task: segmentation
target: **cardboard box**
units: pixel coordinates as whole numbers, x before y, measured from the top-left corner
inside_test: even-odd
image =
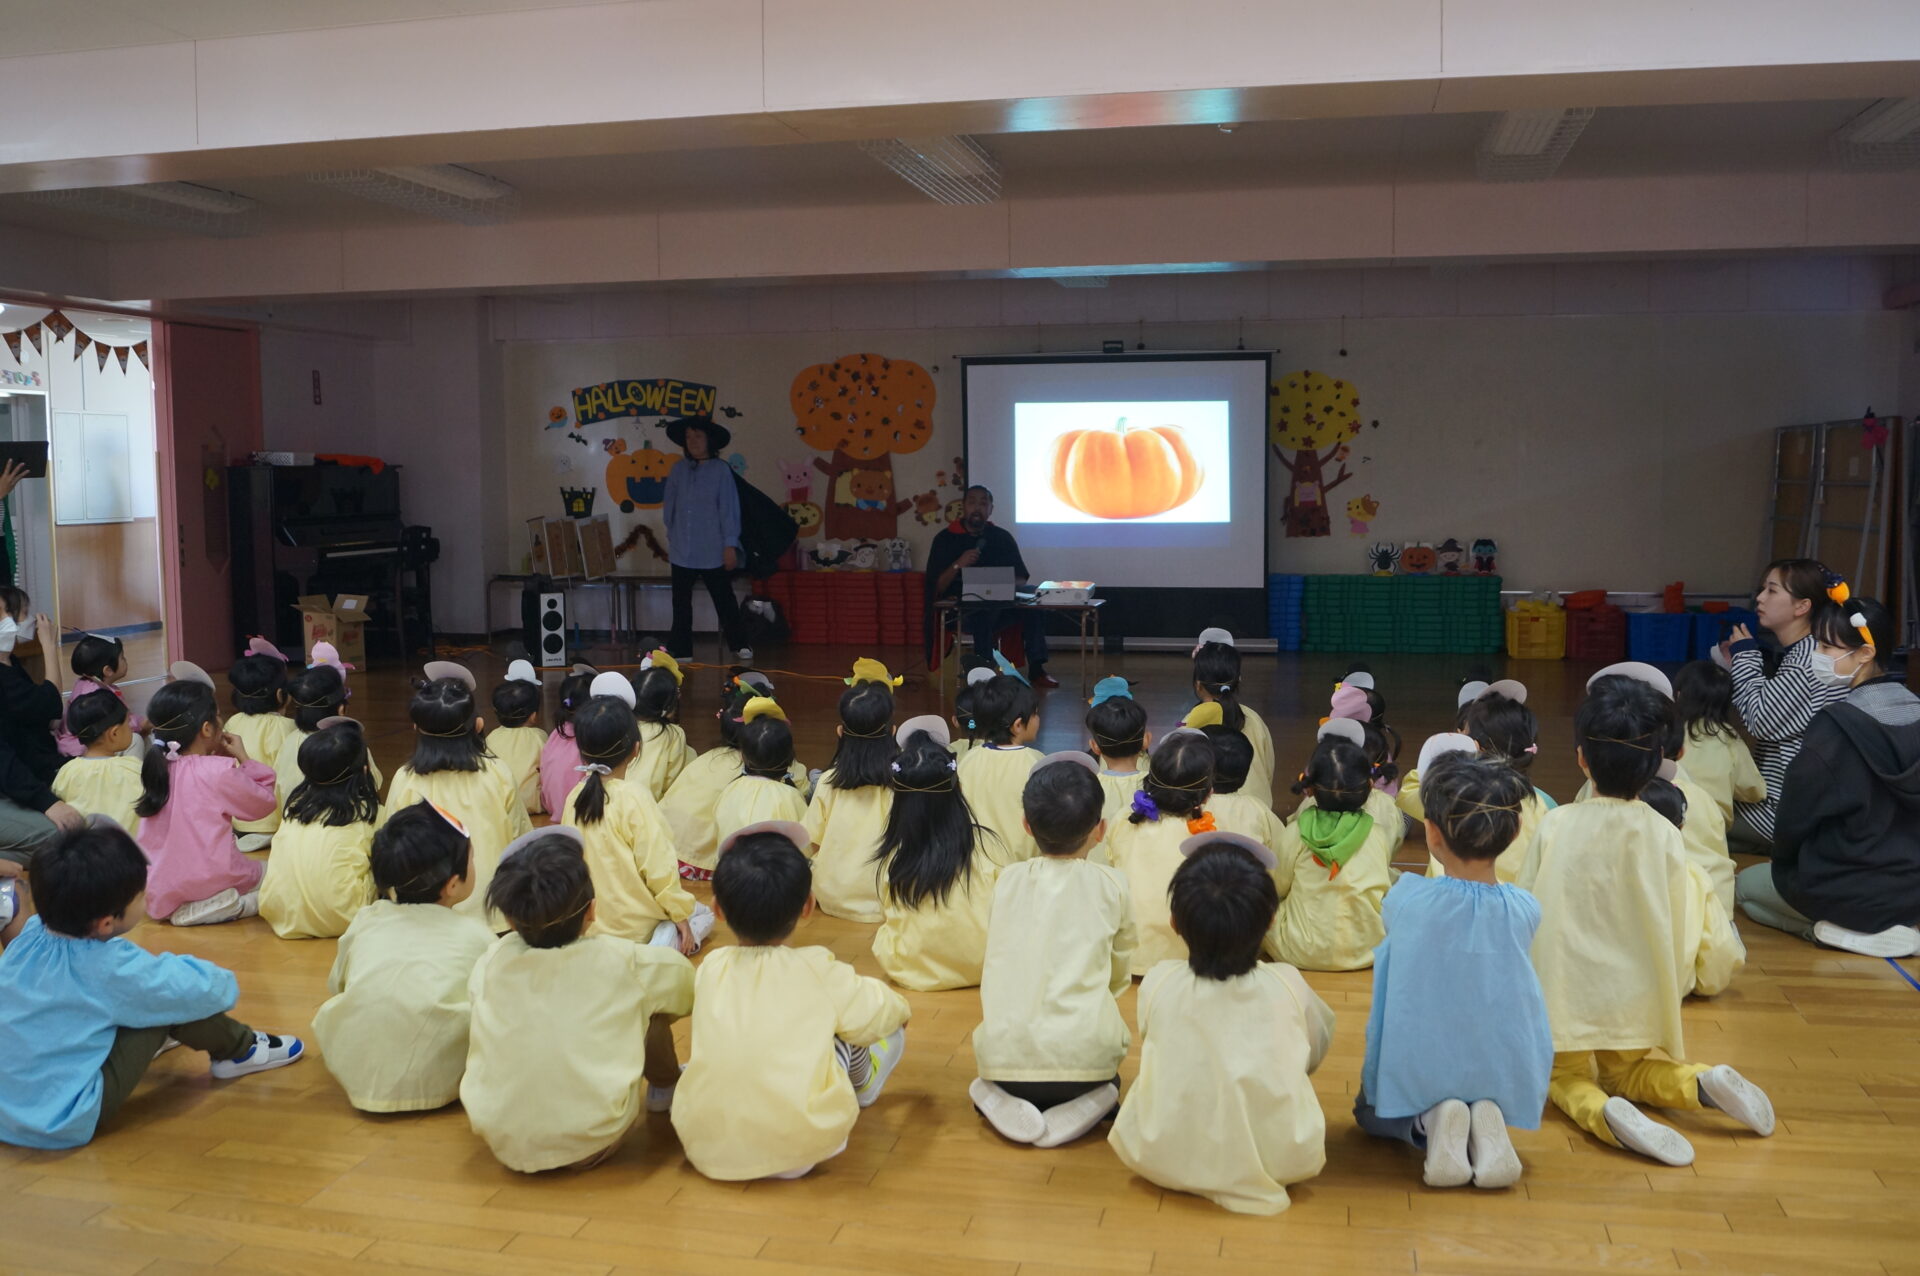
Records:
[[[530,539],[530,572],[535,575],[548,576],[553,574],[552,565],[546,533],[547,521],[544,517],[537,517],[526,520]]]
[[[577,523],[578,533],[582,551],[585,579],[598,580],[613,574],[616,566],[609,516],[600,513]]]
[[[366,595],[341,594],[330,600],[324,595],[302,595],[293,606],[301,613],[303,628],[303,645],[309,660],[315,643],[329,642],[335,646],[343,662],[364,669],[367,664],[364,631],[368,599]]]
[[[546,523],[546,536],[552,576],[567,578],[582,576],[585,570],[577,522],[564,518],[547,518]]]

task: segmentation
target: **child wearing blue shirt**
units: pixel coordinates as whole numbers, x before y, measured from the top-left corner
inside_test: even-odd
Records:
[[[149,953],[123,936],[143,920],[147,862],[136,842],[113,821],[95,815],[87,827],[67,834],[36,856],[31,875],[37,912],[0,957],[0,988],[6,989],[6,1012],[0,1016],[0,1141],[33,1148],[60,1149],[83,1146],[126,1100],[155,1057],[171,1041],[210,1054],[212,1075],[222,1080],[293,1063],[303,1054],[300,1040],[257,1032],[223,1013],[235,1004],[238,986],[232,973],[193,956]]]
[[[1405,1141],[1425,1150],[1424,1181],[1430,1186],[1508,1187],[1520,1178],[1522,1167],[1505,1128],[1538,1129],[1553,1065],[1553,1044],[1545,1002],[1529,954],[1542,911],[1532,894],[1496,879],[1495,861],[1516,839],[1531,788],[1519,773],[1503,761],[1450,752],[1421,777],[1428,849],[1445,868],[1445,877],[1402,876],[1386,897],[1382,914],[1387,934],[1375,951],[1373,995],[1356,1121],[1369,1135]]]

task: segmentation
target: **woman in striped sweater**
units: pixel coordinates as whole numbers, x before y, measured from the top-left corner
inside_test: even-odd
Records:
[[[1778,799],[1785,776],[1816,713],[1846,696],[1847,684],[1832,685],[1815,672],[1813,631],[1816,613],[1836,605],[1828,595],[1845,583],[1818,561],[1809,559],[1782,559],[1770,564],[1755,603],[1758,623],[1779,641],[1784,654],[1772,675],[1766,673],[1760,643],[1744,625],[1735,627],[1728,650],[1733,686],[1733,701],[1753,742],[1753,755],[1767,787],[1767,797],[1761,802],[1736,802],[1736,824],[1730,831],[1740,849],[1765,854],[1771,850]]]

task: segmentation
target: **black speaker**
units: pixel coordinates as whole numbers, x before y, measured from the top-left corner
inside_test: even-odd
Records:
[[[555,592],[544,592],[539,595],[537,629],[538,639],[537,652],[539,665],[543,667],[562,667],[568,664],[567,651],[565,594]]]

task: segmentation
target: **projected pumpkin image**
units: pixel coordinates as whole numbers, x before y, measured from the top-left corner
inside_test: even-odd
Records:
[[[1179,424],[1135,427],[1123,416],[1112,429],[1069,430],[1055,441],[1051,470],[1052,489],[1059,499],[1079,512],[1098,518],[1116,520],[1144,518],[1168,512],[1186,503],[1197,493],[1206,477]]]

